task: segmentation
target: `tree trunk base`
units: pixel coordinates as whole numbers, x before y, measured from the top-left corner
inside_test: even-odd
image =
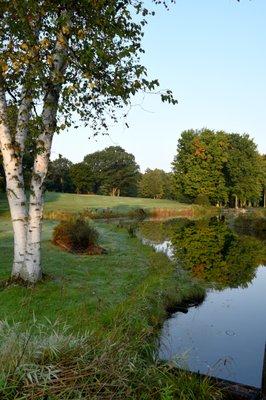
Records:
[[[35,282],[32,282],[22,278],[22,277],[14,275],[9,278],[5,280],[0,281],[0,290],[3,289],[7,288],[11,286],[31,287],[35,286],[37,283],[49,280],[52,278],[44,273],[39,280]]]

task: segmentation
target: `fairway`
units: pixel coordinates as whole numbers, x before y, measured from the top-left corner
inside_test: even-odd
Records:
[[[127,211],[134,208],[142,208],[146,209],[157,208],[178,209],[176,210],[187,209],[190,205],[177,202],[177,201],[162,199],[152,199],[144,198],[124,197],[106,196],[96,195],[85,195],[65,193],[56,193],[46,193],[45,198],[45,211],[54,211],[55,209],[63,211],[75,212],[84,210],[86,208],[99,208],[103,209],[110,208],[120,211]]]
[[[157,211],[156,215],[159,216],[161,211],[163,217],[163,212],[168,210],[171,216],[176,215],[185,215],[187,211],[192,211],[198,213],[202,212],[202,207],[197,205],[192,205],[178,202],[173,200],[159,199],[124,197],[118,197],[95,195],[86,195],[65,193],[47,192],[45,196],[44,214],[45,218],[51,213],[63,212],[70,213],[77,213],[82,212],[85,210],[93,210],[96,214],[100,215],[102,210],[109,210],[112,212],[112,216],[122,216],[134,210],[141,209],[145,210],[147,212]],[[0,196],[0,213],[1,217],[6,217],[9,215],[9,211],[6,196],[2,193]]]

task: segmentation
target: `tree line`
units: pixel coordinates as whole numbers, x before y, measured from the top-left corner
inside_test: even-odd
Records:
[[[175,191],[178,198],[190,202],[209,203],[213,205],[238,207],[253,206],[266,206],[266,156],[259,154],[257,147],[253,140],[246,134],[227,133],[223,131],[216,131],[205,129],[200,130],[188,130],[183,132],[178,142],[177,153],[173,163],[173,168]]]
[[[85,156],[83,161],[75,164],[61,155],[55,160],[49,162],[46,184],[46,189],[50,191],[101,195],[142,197],[158,199],[174,199],[185,202],[193,203],[235,207],[256,206],[266,206],[266,155],[259,155],[255,142],[246,134],[242,135],[234,133],[230,134],[223,131],[214,131],[206,129],[184,131],[178,141],[177,152],[173,164],[173,173],[168,173],[160,169],[148,169],[142,174],[134,156],[119,146],[112,146]],[[29,188],[30,174],[34,157],[33,152],[29,151],[25,159],[24,178],[25,183]],[[4,190],[5,184],[4,174],[0,156],[0,189]]]
[[[134,155],[127,152],[119,146],[110,146],[101,151],[97,151],[85,156],[82,162],[74,163],[61,155],[53,161],[49,161],[46,183],[46,190],[51,191],[84,194],[91,194],[117,196],[141,197],[154,198],[158,199],[163,198],[172,199],[174,198],[172,174],[159,169],[148,169],[142,174],[136,161]],[[25,184],[29,191],[30,188],[30,171],[33,165],[34,157],[31,151],[29,151],[25,170],[23,171]],[[0,154],[0,190],[5,191],[5,181]]]
[[[49,191],[66,192],[70,192],[82,194],[91,194],[117,196],[163,198],[173,198],[172,187],[172,181],[169,174],[162,170],[158,169],[148,169],[142,174],[133,154],[127,152],[119,146],[110,146],[101,151],[97,151],[85,156],[82,162],[74,164],[67,159],[61,156],[55,160],[49,163],[46,186]]]

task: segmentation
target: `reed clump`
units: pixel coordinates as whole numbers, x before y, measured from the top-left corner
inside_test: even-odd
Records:
[[[62,221],[54,228],[52,242],[63,249],[74,253],[101,254],[105,252],[103,248],[98,245],[99,235],[96,229],[92,226],[90,222],[85,219],[81,217],[73,218],[68,221]]]

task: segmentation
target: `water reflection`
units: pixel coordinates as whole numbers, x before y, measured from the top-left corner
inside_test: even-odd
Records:
[[[178,265],[185,270],[191,271],[194,276],[207,282],[217,284],[223,288],[228,287],[233,288],[240,287],[247,287],[248,283],[251,282],[255,275],[256,269],[265,259],[265,243],[260,239],[253,236],[237,234],[234,230],[229,227],[224,218],[212,218],[208,220],[207,219],[194,221],[186,219],[174,220],[163,222],[152,222],[148,221],[141,224],[140,229],[140,233],[146,242],[154,246],[156,250],[165,252],[170,258],[175,259]]]
[[[186,314],[177,312],[164,323],[160,340],[159,358],[173,361],[180,367],[240,383],[257,387],[261,387],[261,380],[266,330],[265,296],[266,278],[266,269],[263,265],[266,259],[265,235],[262,235],[262,229],[257,236],[255,230],[245,230],[245,226],[236,230],[223,218],[214,218],[207,220],[190,221],[186,219],[161,222],[143,222],[139,228],[140,235],[158,251],[163,251],[181,267],[209,284],[209,289],[205,301],[198,307],[191,307]]]

